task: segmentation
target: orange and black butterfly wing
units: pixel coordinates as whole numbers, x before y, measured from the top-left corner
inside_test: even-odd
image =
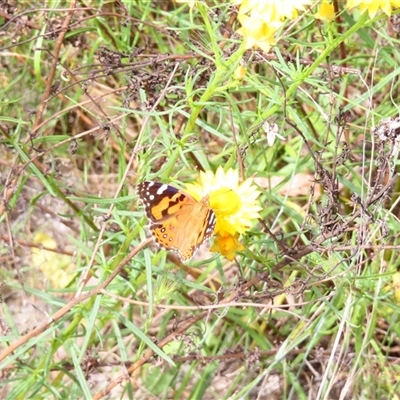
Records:
[[[214,213],[204,201],[197,202],[193,197],[169,185],[156,182],[145,181],[138,185],[138,192],[145,208],[145,212],[151,223],[150,230],[156,242],[162,247],[168,250],[177,251],[182,261],[190,259],[202,243],[211,236],[214,230],[216,221]]]
[[[202,206],[202,210],[197,209],[189,219],[189,221],[196,221],[196,220],[200,214],[202,216],[201,223],[199,224],[188,223],[189,227],[189,234],[185,240],[182,240],[182,244],[178,252],[180,257],[183,261],[190,259],[204,242],[211,237],[214,231],[216,223],[215,215],[213,211],[208,207]]]
[[[158,244],[168,250],[176,251],[179,255],[182,261],[189,260],[202,244],[206,240],[210,238],[214,231],[216,222],[214,213],[210,208],[206,207],[200,203],[190,204],[190,205],[183,203],[181,209],[176,215],[172,215],[169,219],[160,224],[152,224],[150,227],[152,234]]]
[[[152,223],[159,223],[167,219],[178,210],[183,201],[187,196],[176,188],[172,186],[158,182],[145,181],[138,184],[138,194],[144,206],[146,215]],[[194,203],[196,200],[192,199]]]

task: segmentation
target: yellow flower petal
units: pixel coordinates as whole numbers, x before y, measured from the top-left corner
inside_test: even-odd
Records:
[[[213,252],[219,252],[229,260],[232,261],[238,251],[242,251],[246,248],[238,241],[239,233],[234,235],[218,236],[214,241],[214,243],[210,250]]]
[[[246,68],[243,66],[240,65],[235,69],[234,74],[234,79],[240,81],[244,79],[246,75]]]
[[[392,277],[392,281],[394,292],[394,298],[397,304],[399,304],[400,302],[400,272],[396,272]]]
[[[351,9],[356,8],[354,7],[359,7],[361,13],[368,12],[371,19],[375,17],[379,10],[382,10],[386,15],[390,16],[392,12],[392,7],[396,8],[400,6],[400,0],[347,0],[346,8]]]
[[[76,267],[72,262],[72,258],[73,257],[37,247],[33,247],[32,250],[31,259],[32,265],[40,269],[44,275],[48,280],[53,288],[62,288],[67,286],[73,279],[75,274],[72,273]],[[56,241],[46,234],[42,232],[36,232],[33,238],[34,243],[41,245],[50,249],[56,249],[57,245]]]
[[[316,18],[325,21],[331,21],[335,19],[335,17],[334,6],[326,0],[323,0],[320,6],[319,11],[316,15]]]
[[[282,26],[282,22],[278,21],[274,21],[268,22],[261,16],[251,18],[246,15],[239,15],[238,20],[242,23],[242,27],[236,31],[244,37],[244,44],[247,49],[254,47],[260,47],[263,51],[268,52],[271,46],[275,44],[275,40],[274,35],[278,29]]]
[[[215,234],[226,235],[234,235],[237,233],[245,233],[252,225],[253,220],[260,217],[258,212],[262,209],[258,204],[257,197],[261,194],[254,185],[252,179],[248,179],[241,183],[239,181],[239,174],[237,170],[229,169],[226,173],[220,165],[215,174],[210,171],[201,172],[197,182],[186,185],[187,191],[191,195],[198,200],[208,195],[210,206],[214,211],[216,218]]]

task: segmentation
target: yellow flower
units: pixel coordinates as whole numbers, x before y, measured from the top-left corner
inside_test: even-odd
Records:
[[[239,184],[239,175],[237,170],[230,169],[225,173],[221,165],[214,174],[210,171],[200,172],[198,182],[191,184],[186,184],[187,191],[196,199],[199,200],[204,197],[208,196],[210,206],[214,211],[216,218],[216,225],[214,233],[223,236],[245,233],[252,225],[252,220],[260,217],[258,212],[262,209],[257,203],[257,199],[260,193],[252,183],[252,177]]]
[[[354,8],[358,6],[360,7],[360,12],[364,14],[367,10],[371,19],[375,17],[379,10],[381,10],[390,16],[392,12],[392,7],[396,8],[400,6],[400,0],[347,0],[346,8],[350,9]]]
[[[32,247],[32,262],[33,266],[40,268],[44,275],[51,284],[53,288],[64,288],[73,280],[75,275],[73,272],[76,268],[71,256],[59,253],[55,251],[51,251],[51,249],[56,250],[57,248],[57,242],[45,233],[39,231],[34,234],[33,242],[49,249],[47,250],[37,247]]]
[[[235,70],[233,76],[234,74],[234,79],[238,80],[240,81],[244,79],[246,75],[246,71],[247,71],[245,67],[241,65],[239,65]]]
[[[394,298],[396,303],[399,304],[400,302],[400,272],[396,272],[392,277],[392,281],[394,292]]]
[[[298,10],[304,10],[306,5],[311,4],[311,0],[232,0],[236,5],[240,4],[238,15],[238,19],[242,26],[236,31],[244,37],[245,48],[258,47],[267,53],[271,46],[275,44],[275,40],[274,36],[277,30],[282,26],[285,19],[295,19],[298,15]]]
[[[240,5],[240,7],[238,13],[241,14],[245,14],[253,10],[253,9],[257,9],[260,4],[264,5],[264,1],[256,0],[232,0],[233,4],[236,5]]]
[[[275,40],[274,35],[278,29],[282,26],[283,23],[279,21],[272,21],[267,23],[263,17],[250,17],[246,15],[242,14],[243,15],[238,15],[238,19],[243,26],[236,31],[244,37],[245,48],[248,49],[254,46],[261,48],[264,52],[268,52],[271,46],[275,44]]]
[[[214,240],[214,244],[210,249],[211,252],[219,252],[229,260],[231,261],[234,259],[235,255],[238,251],[242,251],[246,248],[238,241],[239,234],[238,233],[234,235],[219,236]]]
[[[316,15],[316,18],[325,21],[331,21],[335,19],[335,15],[334,6],[326,0],[323,0],[320,6],[319,11]]]

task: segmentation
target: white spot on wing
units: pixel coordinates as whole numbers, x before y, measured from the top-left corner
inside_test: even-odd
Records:
[[[162,184],[164,185],[160,186],[156,193],[158,194],[156,195],[162,195],[163,192],[168,189],[168,185],[166,184]]]

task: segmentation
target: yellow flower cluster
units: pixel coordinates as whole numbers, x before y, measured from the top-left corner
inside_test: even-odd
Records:
[[[271,46],[276,43],[275,34],[283,25],[285,21],[297,18],[299,11],[306,11],[308,6],[312,5],[312,0],[230,0],[234,5],[239,6],[238,13],[238,19],[241,25],[237,32],[243,36],[245,48],[249,49],[253,47],[262,49],[263,51],[268,52]],[[375,17],[380,10],[390,16],[393,8],[400,7],[400,0],[347,0],[345,6],[346,10],[351,10],[359,6],[361,14],[368,12],[371,19]],[[321,0],[318,11],[314,16],[318,19],[326,21],[330,21],[334,20],[335,16],[334,8],[331,0]],[[179,3],[187,3],[192,9],[198,0],[175,0]]]
[[[268,52],[271,46],[275,44],[275,40],[274,36],[277,31],[284,23],[285,19],[293,19],[297,17],[299,10],[305,10],[306,6],[311,4],[311,0],[232,0],[235,5],[240,5],[238,13],[238,19],[242,26],[237,32],[243,36],[246,48],[257,47],[261,48],[263,51]]]
[[[275,35],[279,28],[284,24],[285,20],[298,18],[298,11],[305,11],[307,6],[311,5],[311,0],[231,0],[235,5],[239,5],[238,15],[238,19],[242,26],[237,32],[243,36],[245,46],[246,50],[252,47],[260,48],[267,53],[271,46],[275,44]],[[359,7],[361,14],[368,12],[370,18],[374,18],[380,10],[390,16],[393,8],[400,7],[400,0],[346,0],[345,8],[349,10]],[[327,21],[332,21],[335,17],[333,3],[327,0],[322,0],[319,7],[319,11],[315,14],[315,18]]]

